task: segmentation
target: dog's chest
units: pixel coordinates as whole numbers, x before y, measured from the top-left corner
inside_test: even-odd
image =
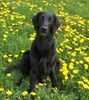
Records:
[[[38,41],[36,48],[37,50],[40,55],[48,55],[48,54],[50,51],[50,45],[49,41],[45,39],[46,40]]]

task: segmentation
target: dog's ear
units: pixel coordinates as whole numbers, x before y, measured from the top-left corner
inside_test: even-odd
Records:
[[[53,25],[52,28],[52,34],[54,34],[60,25],[59,19],[55,16],[57,15],[53,15],[54,19]]]
[[[38,16],[36,14],[34,17],[33,15],[32,23],[33,21],[34,29],[37,30],[38,26]]]
[[[41,13],[38,13],[34,16],[32,20],[34,27],[35,30],[37,31],[39,27],[39,19],[40,15],[44,12],[39,12]]]

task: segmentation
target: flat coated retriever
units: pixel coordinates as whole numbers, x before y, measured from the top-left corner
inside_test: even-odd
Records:
[[[12,69],[16,68],[21,70],[22,74],[26,77],[28,74],[30,77],[30,86],[28,90],[28,92],[30,92],[34,90],[35,86],[35,84],[40,83],[38,82],[42,82],[42,80],[48,76],[50,76],[53,88],[54,87],[55,87],[57,83],[56,82],[55,73],[59,68],[59,62],[57,62],[56,52],[55,50],[54,39],[54,35],[60,24],[58,18],[53,14],[49,12],[42,12],[38,13],[38,14],[34,16],[32,21],[33,21],[34,28],[36,31],[36,36],[32,44],[31,48],[32,49],[27,51],[23,54],[22,61],[20,62],[21,63],[14,66],[10,67],[6,70],[6,73],[8,73],[12,71]],[[18,83],[18,85],[20,85],[22,80],[22,78]]]

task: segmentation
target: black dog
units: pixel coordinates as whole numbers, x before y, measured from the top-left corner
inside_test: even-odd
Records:
[[[12,69],[17,68],[17,69],[19,68],[24,75],[25,76],[30,75],[30,88],[29,86],[28,92],[30,92],[34,90],[35,84],[36,84],[43,81],[41,80],[45,78],[49,75],[50,77],[52,82],[52,86],[54,87],[56,86],[55,71],[58,70],[59,66],[59,65],[58,61],[57,63],[56,54],[54,42],[54,35],[60,24],[58,19],[54,14],[45,12],[41,12],[39,13],[33,17],[33,24],[37,34],[36,35],[35,39],[32,44],[31,49],[31,50],[26,51],[23,55],[22,60],[20,64],[14,66],[7,69],[6,72],[7,73],[12,71]],[[22,80],[22,79],[17,83],[20,84]]]

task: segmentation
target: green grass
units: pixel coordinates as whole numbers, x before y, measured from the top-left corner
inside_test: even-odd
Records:
[[[8,75],[5,75],[4,72],[6,68],[19,62],[21,58],[22,52],[22,51],[30,49],[33,40],[35,35],[35,31],[32,24],[32,17],[38,12],[42,11],[46,11],[55,13],[58,17],[60,21],[61,24],[59,29],[58,30],[55,35],[55,42],[58,59],[61,64],[59,73],[56,75],[59,86],[58,89],[54,89],[51,87],[51,83],[48,79],[47,81],[47,85],[45,86],[39,86],[35,90],[36,95],[34,96],[36,100],[84,100],[89,100],[89,12],[88,14],[89,8],[89,0],[46,0],[48,1],[42,0],[18,0],[12,0],[14,1],[8,0],[1,0],[0,3],[0,100],[30,100],[30,99],[31,94],[30,93],[25,96],[21,94],[29,88],[29,76],[28,78],[23,80],[23,81],[20,87],[16,86],[16,81],[20,79],[21,75],[22,74],[18,71],[14,71]],[[9,93],[7,92],[9,89]],[[12,93],[10,96],[10,92]]]

